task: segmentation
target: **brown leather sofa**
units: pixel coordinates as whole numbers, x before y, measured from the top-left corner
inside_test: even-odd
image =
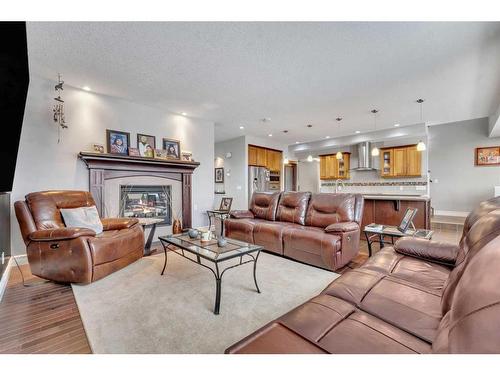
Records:
[[[225,232],[228,237],[263,246],[266,250],[316,266],[331,270],[335,270],[344,266],[357,254],[359,249],[360,225],[363,212],[363,199],[361,195],[349,194],[312,194],[308,192],[287,192],[263,193],[259,192],[253,194],[248,211],[232,211],[229,219],[225,220]]]
[[[483,203],[466,219],[462,238],[458,246],[450,244],[413,238],[402,238],[392,247],[387,247],[368,260],[362,267],[345,273],[334,281],[319,295],[262,328],[226,350],[227,353],[500,353],[500,197]]]
[[[115,218],[102,219],[103,232],[97,235],[93,230],[81,228],[67,228],[64,224],[60,211],[61,208],[72,208],[93,206],[95,203],[90,193],[82,191],[46,191],[28,194],[25,201],[17,201],[14,205],[22,236],[26,245],[28,259],[32,274],[53,281],[67,283],[90,283],[124,267],[142,257],[144,246],[144,236],[142,228],[138,223],[137,219]]]

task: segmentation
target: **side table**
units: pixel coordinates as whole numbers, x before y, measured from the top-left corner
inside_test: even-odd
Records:
[[[209,221],[209,230],[210,230],[212,223],[212,218],[219,218],[221,222],[221,231],[220,235],[223,236],[224,232],[224,220],[229,217],[229,211],[225,210],[206,210],[207,213]]]
[[[157,224],[162,222],[165,220],[158,218],[138,218],[139,223],[143,228],[143,230],[150,228],[150,231],[146,242],[144,248],[144,256],[148,256],[151,255],[151,248],[152,242],[154,238],[155,233]]]

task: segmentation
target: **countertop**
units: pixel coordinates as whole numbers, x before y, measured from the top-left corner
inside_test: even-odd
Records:
[[[362,194],[365,199],[376,200],[393,200],[414,201],[430,201],[430,197],[426,195],[403,195],[381,194]]]

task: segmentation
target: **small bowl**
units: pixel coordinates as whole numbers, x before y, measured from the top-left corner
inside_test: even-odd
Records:
[[[227,240],[223,237],[222,237],[218,239],[218,243],[217,241],[219,247],[223,247],[227,245]]]
[[[189,237],[193,239],[197,238],[199,233],[198,230],[194,229],[190,229],[188,232]]]

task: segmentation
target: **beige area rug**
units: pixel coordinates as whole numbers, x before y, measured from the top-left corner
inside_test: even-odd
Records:
[[[210,271],[176,254],[169,253],[166,274],[161,276],[164,258],[163,254],[143,258],[135,263],[93,284],[72,286],[90,344],[94,353],[223,353],[226,348],[262,326],[322,291],[338,274],[306,265],[262,252],[258,260],[257,277],[261,293],[257,293],[254,284],[251,263],[229,270],[223,275],[220,315],[213,315],[215,296],[215,279]]]

